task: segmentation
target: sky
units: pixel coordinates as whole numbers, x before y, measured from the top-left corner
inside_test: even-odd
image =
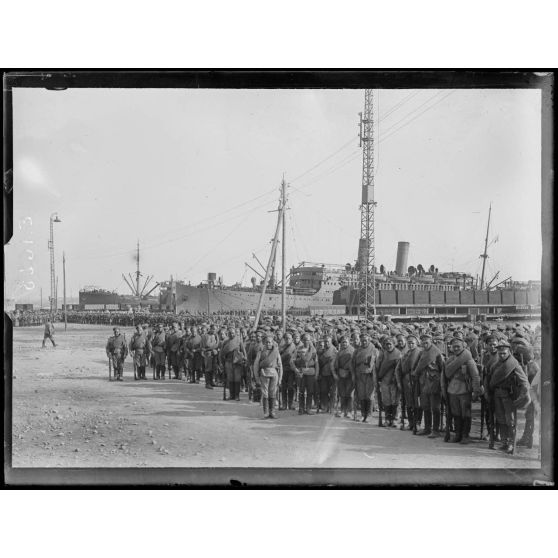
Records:
[[[48,240],[50,215],[56,211],[62,222],[54,224],[56,274],[62,291],[62,251],[66,258],[67,295],[76,298],[80,288],[92,285],[125,293],[129,291],[120,274],[135,271],[135,243],[140,240],[140,265],[144,278],[152,274],[156,280],[181,279],[197,284],[213,271],[229,285],[241,281],[248,286],[254,273],[245,264],[258,268],[252,253],[266,264],[274,231],[282,176],[288,182],[287,266],[305,261],[342,264],[355,262],[359,239],[362,154],[358,139],[358,114],[364,106],[364,90],[72,89],[57,91],[19,88],[13,94],[14,204],[14,236],[6,248],[5,297],[20,302],[38,302],[41,288],[46,305],[50,288]],[[542,245],[541,235],[540,92],[536,90],[381,90],[374,90],[375,142],[376,264],[394,270],[398,241],[410,241],[409,264],[480,274],[489,206],[492,202],[486,278],[500,272],[499,279],[540,280]]]

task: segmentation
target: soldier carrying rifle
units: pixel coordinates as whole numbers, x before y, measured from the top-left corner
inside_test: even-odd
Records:
[[[123,366],[125,359],[128,354],[128,348],[125,336],[121,334],[118,327],[114,327],[113,330],[114,335],[108,339],[106,346],[106,351],[107,357],[111,360],[114,372],[115,378],[118,381],[123,381]]]
[[[477,368],[470,351],[464,348],[466,344],[464,340],[456,337],[451,342],[451,353],[445,364],[444,374],[442,376],[442,389],[449,415],[453,418],[456,435],[452,442],[465,444],[469,442],[469,432],[470,426],[472,401],[476,401],[483,392]],[[449,419],[445,425],[449,426]],[[446,433],[449,434],[449,428]]]
[[[491,370],[489,382],[489,396],[493,403],[496,424],[499,425],[502,442],[500,449],[513,455],[515,448],[517,421],[517,410],[527,407],[530,403],[529,384],[527,377],[520,364],[511,354],[510,350],[511,346],[507,341],[501,341],[498,346],[498,360]]]
[[[149,341],[140,324],[138,324],[129,344],[129,349],[133,359],[135,374],[134,379],[146,380],[145,372],[151,350],[151,346]]]

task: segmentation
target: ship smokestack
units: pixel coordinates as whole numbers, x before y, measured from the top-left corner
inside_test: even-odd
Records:
[[[399,241],[398,244],[396,263],[396,267],[395,271],[397,276],[403,276],[407,272],[408,262],[409,246],[410,246],[409,242]]]

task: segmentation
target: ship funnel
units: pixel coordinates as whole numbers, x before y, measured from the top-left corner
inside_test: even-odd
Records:
[[[409,242],[400,241],[398,244],[396,263],[396,270],[395,268],[396,275],[401,276],[405,275],[407,272],[408,261],[409,247],[410,246]]]

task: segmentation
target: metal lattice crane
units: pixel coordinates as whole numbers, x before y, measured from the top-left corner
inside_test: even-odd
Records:
[[[361,226],[358,257],[360,305],[360,313],[367,319],[373,319],[376,312],[375,259],[375,247],[374,216],[376,203],[374,199],[374,130],[373,107],[373,93],[372,89],[365,89],[365,100],[364,113],[359,113],[360,119],[360,145],[363,149],[362,186],[361,209]]]

